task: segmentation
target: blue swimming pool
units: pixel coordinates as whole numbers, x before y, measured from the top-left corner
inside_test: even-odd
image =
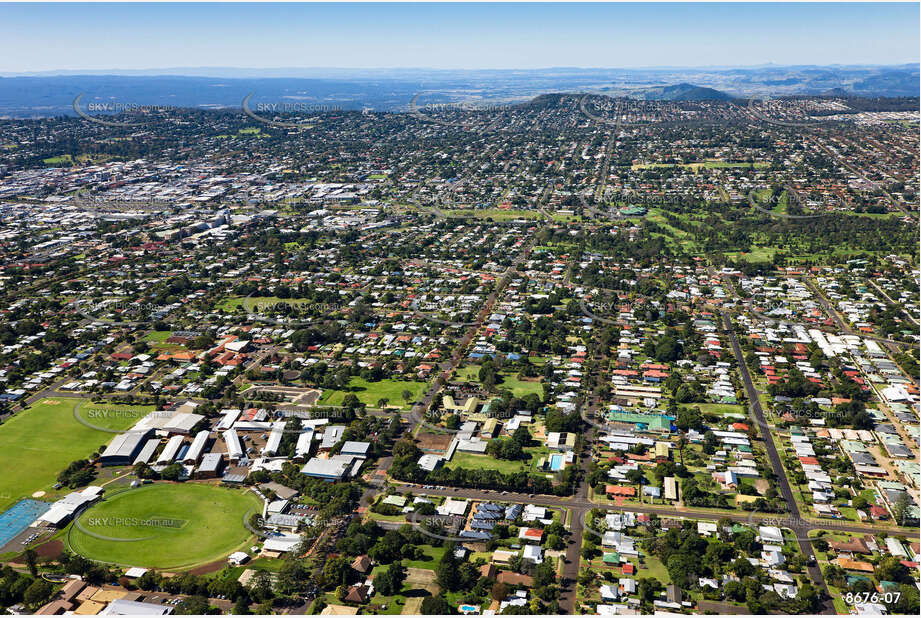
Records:
[[[52,504],[30,499],[25,499],[18,502],[0,515],[0,547],[5,545],[25,529],[36,519],[50,509]]]
[[[460,611],[466,614],[471,613],[479,613],[479,606],[465,605],[460,605],[459,608]]]
[[[558,454],[553,454],[555,455],[551,455],[550,464],[550,469],[553,471],[560,471],[563,467],[563,456]]]

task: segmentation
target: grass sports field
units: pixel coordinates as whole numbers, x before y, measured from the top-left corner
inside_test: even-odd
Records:
[[[250,512],[261,513],[262,503],[253,493],[206,484],[186,483],[182,484],[151,484],[117,493],[84,512],[67,531],[67,546],[91,560],[135,566],[165,568],[191,567],[220,559],[245,545],[253,535],[244,525],[244,520]]]
[[[60,472],[74,460],[86,458],[111,440],[117,434],[99,430],[83,424],[74,418],[74,407],[80,404],[79,415],[95,426],[121,431],[133,425],[148,412],[153,410],[153,406],[122,406],[95,404],[90,401],[72,398],[43,399],[0,424],[0,498],[0,510],[4,510],[21,498],[29,497],[36,491],[50,491]]]

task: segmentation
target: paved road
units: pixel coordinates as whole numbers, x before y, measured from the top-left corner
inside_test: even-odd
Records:
[[[901,310],[906,319],[916,326],[919,326],[918,321],[888,295],[876,282],[869,278],[867,280],[883,297],[889,304],[897,307]]]
[[[750,375],[739,343],[728,314],[722,311],[721,316],[725,330],[729,337],[732,349],[736,359],[753,414],[759,426],[764,445],[779,487],[793,521],[800,522],[802,518],[779,455],[773,441],[770,428],[765,418],[758,394]],[[808,567],[808,572],[811,579],[827,597],[822,613],[836,614],[824,576],[815,561],[816,560],[811,543],[804,539],[805,534],[795,534],[800,550],[813,566]]]
[[[843,319],[833,305],[819,288],[815,284],[810,277],[804,276],[800,280],[811,290],[825,310],[839,328],[849,335],[855,334],[847,323]]]
[[[403,494],[441,496],[481,501],[493,501],[532,504],[549,508],[565,508],[573,511],[573,518],[592,509],[614,512],[626,512],[655,514],[663,518],[679,518],[717,520],[725,517],[734,522],[756,525],[776,525],[802,531],[826,529],[861,534],[879,534],[894,535],[898,534],[917,535],[917,529],[899,528],[853,524],[831,520],[821,523],[815,523],[804,520],[797,522],[787,514],[728,512],[717,510],[678,508],[669,505],[631,504],[620,506],[607,503],[597,503],[582,497],[564,497],[489,490],[445,487],[426,489],[422,486],[402,484],[396,486],[396,492]]]
[[[872,180],[861,170],[855,167],[835,150],[832,149],[815,137],[804,131],[803,135],[807,140],[811,141],[827,154],[837,160],[839,164],[868,183],[875,189],[881,192],[893,206],[906,215],[913,216],[911,212],[900,202],[896,200],[877,182]]]

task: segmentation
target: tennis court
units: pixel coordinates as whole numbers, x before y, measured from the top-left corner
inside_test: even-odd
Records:
[[[52,504],[30,499],[23,499],[0,515],[0,547],[3,547],[29,526],[35,520],[50,509]]]

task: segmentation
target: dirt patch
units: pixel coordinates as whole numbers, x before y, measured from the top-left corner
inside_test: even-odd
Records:
[[[202,565],[195,568],[190,571],[193,575],[203,575],[217,571],[218,571],[225,567],[227,563],[226,560],[218,560],[213,562]]]
[[[742,606],[733,605],[729,603],[704,600],[700,600],[698,604],[700,610],[721,614],[734,614],[738,615],[750,613],[746,607]]]
[[[759,478],[753,481],[753,485],[760,495],[764,495],[767,490],[770,486],[770,482],[766,479]]]
[[[407,572],[406,583],[412,585],[428,585],[436,581],[436,575],[434,571],[430,569],[425,569],[413,567],[408,567]]]
[[[434,571],[430,569],[426,569],[411,567],[407,569],[407,576],[405,581],[406,585],[410,586],[415,589],[423,590],[432,595],[436,595],[441,591],[440,587],[436,582],[436,575]]]
[[[408,615],[419,615],[421,612],[421,606],[423,601],[423,597],[413,597],[411,598],[407,598],[401,614]]]
[[[444,452],[448,447],[455,434],[437,434],[421,431],[417,434],[418,446],[422,451],[439,452]]]
[[[63,542],[57,539],[41,545],[35,548],[36,553],[39,557],[46,558],[57,559],[61,554],[64,548]]]

